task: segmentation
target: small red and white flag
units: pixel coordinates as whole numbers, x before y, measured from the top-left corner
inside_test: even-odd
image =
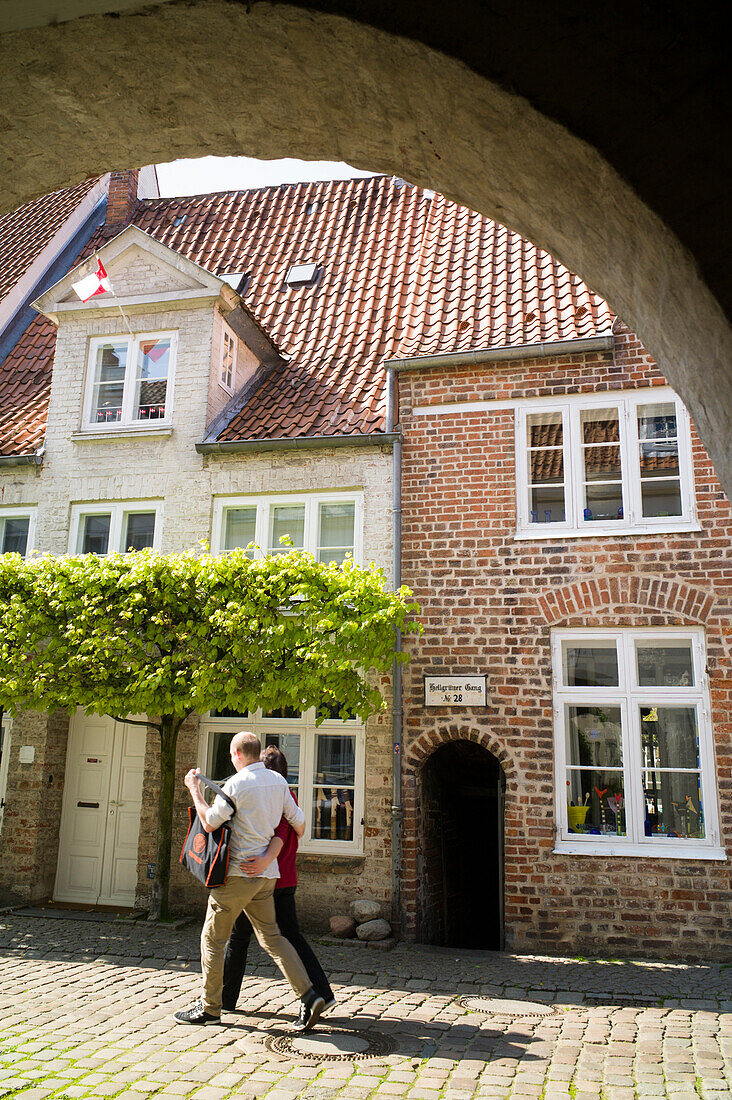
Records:
[[[88,301],[91,297],[111,291],[111,285],[101,260],[98,259],[98,267],[96,271],[77,282],[72,284],[72,288],[80,299],[84,302]]]

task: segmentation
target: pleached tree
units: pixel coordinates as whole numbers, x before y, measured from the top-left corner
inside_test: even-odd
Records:
[[[179,730],[188,716],[215,708],[244,712],[288,706],[303,710],[315,706],[324,717],[334,707],[364,719],[384,706],[378,680],[393,666],[395,631],[418,632],[417,609],[408,590],[389,591],[380,569],[321,563],[302,550],[255,559],[242,549],[217,557],[193,551],[166,555],[146,550],[122,555],[24,559],[14,554],[0,555],[0,708],[73,711],[77,706],[121,720],[140,714],[159,739],[160,764],[156,872],[151,895],[151,918],[168,917],[176,747]]]

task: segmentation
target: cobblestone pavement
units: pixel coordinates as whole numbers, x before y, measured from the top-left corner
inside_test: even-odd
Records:
[[[303,1041],[287,1029],[297,1010],[293,995],[257,949],[240,1001],[245,1011],[223,1015],[225,1027],[176,1026],[170,1014],[192,1002],[199,992],[198,928],[150,927],[143,923],[36,918],[12,912],[0,917],[0,1099],[122,1097],[127,1100],[174,1096],[210,1100],[262,1097],[272,1100],[358,1100],[407,1097],[411,1100],[469,1100],[474,1097],[550,1100],[561,1097],[630,1100],[635,1097],[720,1098],[732,1095],[732,966],[531,957],[398,946],[388,953],[356,943],[318,943],[318,951],[336,989],[338,1007]],[[500,998],[499,1012],[477,1011],[471,997]],[[329,1040],[349,1054],[345,1060],[326,1058]],[[505,1001],[533,1001],[535,1015]],[[374,1057],[364,1056],[368,1040],[377,1043]]]

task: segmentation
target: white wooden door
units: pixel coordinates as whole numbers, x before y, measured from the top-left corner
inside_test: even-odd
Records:
[[[137,855],[146,733],[144,727],[115,723],[111,718],[94,716],[78,710],[70,726],[55,895],[57,901],[124,906],[133,905],[137,878]]]

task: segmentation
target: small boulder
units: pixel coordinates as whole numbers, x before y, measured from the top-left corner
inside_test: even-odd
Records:
[[[359,899],[351,903],[351,912],[357,924],[362,924],[376,919],[381,916],[381,907],[379,903],[371,900]]]
[[[330,929],[333,936],[340,938],[353,938],[356,933],[356,923],[354,919],[348,916],[337,915],[330,918]]]
[[[390,937],[392,931],[389,922],[383,919],[372,919],[358,926],[356,934],[360,940],[369,941],[376,941],[386,939]]]

